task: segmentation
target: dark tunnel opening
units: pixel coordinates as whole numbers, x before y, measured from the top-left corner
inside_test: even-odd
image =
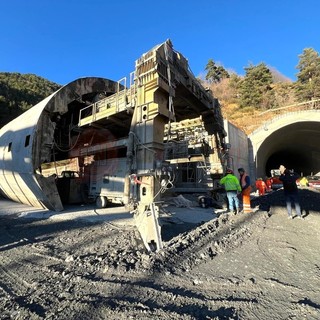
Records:
[[[257,176],[270,176],[270,171],[273,169],[278,169],[281,164],[287,168],[293,170],[302,176],[314,175],[320,172],[320,149],[319,145],[320,137],[320,126],[318,121],[299,121],[285,125],[280,122],[281,127],[274,131],[268,136],[264,138],[262,143],[259,148],[256,155],[256,164],[257,162],[256,172]]]
[[[302,175],[310,174],[312,166],[310,159],[307,154],[300,153],[302,151],[292,150],[288,150],[290,149],[284,150],[276,152],[269,157],[266,163],[265,172],[267,176],[271,176],[270,171],[273,169],[278,169],[281,164],[285,166],[286,168],[291,169],[298,173]]]

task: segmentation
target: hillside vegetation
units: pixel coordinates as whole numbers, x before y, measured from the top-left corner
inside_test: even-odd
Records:
[[[207,72],[205,79],[200,80],[204,85],[210,88],[214,95],[221,102],[223,117],[242,129],[248,134],[260,126],[263,122],[268,120],[279,114],[301,108],[318,108],[320,99],[320,60],[319,53],[311,48],[306,48],[299,57],[299,62],[296,67],[298,71],[297,76],[297,81],[294,82],[282,75],[276,70],[263,63],[256,65],[250,65],[244,68],[245,72],[245,76],[239,76],[233,72],[229,72],[222,66],[217,64],[210,58],[205,68]]]
[[[286,106],[293,106],[299,104],[298,100],[295,93],[295,83],[286,81],[281,83],[276,83],[272,84],[272,89],[274,96],[274,104],[271,108],[266,107],[262,108],[258,105],[254,106],[241,106],[240,101],[240,95],[231,84],[232,80],[228,78],[226,78],[217,83],[210,84],[209,86],[214,95],[220,101],[223,117],[244,131],[249,134],[256,129],[261,126],[263,122],[268,121],[276,115],[287,112]],[[285,108],[282,111],[281,108]]]
[[[22,74],[18,73],[0,72],[0,128],[45,98],[60,88],[61,86],[55,83],[33,74]]]

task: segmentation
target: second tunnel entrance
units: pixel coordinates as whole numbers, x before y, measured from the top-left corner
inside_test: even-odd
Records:
[[[293,170],[302,175],[309,175],[318,173],[320,170],[320,149],[319,145],[320,137],[320,120],[310,116],[310,120],[306,120],[305,116],[298,114],[294,120],[287,119],[286,124],[283,118],[278,123],[275,122],[270,125],[266,125],[258,132],[250,137],[256,169],[256,177],[261,177],[270,176],[270,170],[277,168],[282,164],[286,167]],[[317,112],[317,118],[319,118],[319,112]],[[313,116],[315,113],[311,113]]]

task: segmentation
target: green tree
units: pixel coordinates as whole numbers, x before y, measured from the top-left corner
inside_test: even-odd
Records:
[[[299,101],[303,101],[316,99],[320,99],[320,60],[319,53],[312,48],[305,48],[302,54],[299,55],[300,60],[296,68],[300,71],[297,73],[296,89],[296,94]]]
[[[0,72],[0,128],[7,123],[54,92],[62,86],[32,74],[25,74],[4,72]]]
[[[228,78],[230,77],[229,73],[226,71],[224,67],[216,65],[216,63],[212,60],[214,59],[209,59],[205,69],[207,72],[206,76],[206,80],[210,82],[211,83],[215,83],[219,82],[223,79]]]
[[[264,63],[260,63],[259,65],[255,66],[251,64],[245,68],[246,74],[242,81],[241,81],[239,93],[240,95],[239,103],[241,108],[248,107],[252,107],[260,109],[269,109],[275,106],[274,92],[273,94],[272,85],[273,81],[272,79],[272,75],[268,67]]]

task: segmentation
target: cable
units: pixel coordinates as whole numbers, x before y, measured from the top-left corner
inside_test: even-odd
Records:
[[[144,145],[133,131],[130,131],[131,134],[133,134],[138,144],[140,145],[147,150],[155,154],[157,152],[153,150]]]
[[[68,152],[72,150],[76,146],[79,139],[81,133],[79,132],[78,136],[75,143],[74,144],[71,148],[67,149],[64,149],[66,150],[60,148],[54,138],[53,139],[54,145],[59,151],[64,152]]]

